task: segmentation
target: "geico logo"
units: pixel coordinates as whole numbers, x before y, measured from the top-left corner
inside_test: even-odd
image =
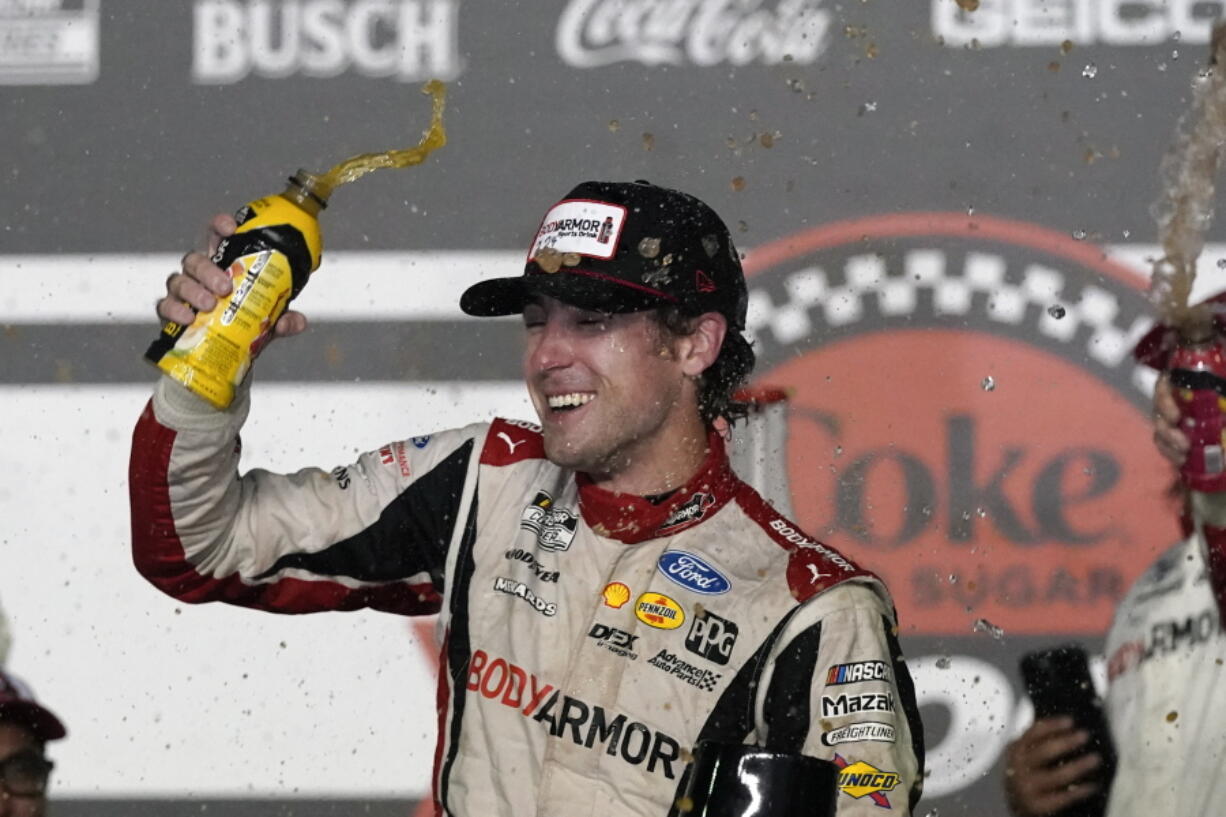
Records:
[[[931,0],[934,33],[949,47],[962,47],[976,41],[980,47],[1012,46],[1055,46],[1067,40],[1077,45],[1107,44],[1114,45],[1157,45],[1177,34],[1182,43],[1208,43],[1213,22],[1226,13],[1226,0],[1096,0],[1092,2],[1051,2],[1047,0],[982,0],[974,12],[964,12],[955,3]]]
[[[800,532],[780,519],[770,521],[769,526],[788,541],[799,546],[814,549],[823,555],[828,560],[846,572],[854,571],[855,567],[839,554]]]
[[[617,647],[629,650],[633,649],[634,643],[639,636],[628,633],[619,629],[597,623],[593,625],[588,634],[591,637]]]
[[[871,693],[867,694],[851,695],[843,694],[836,697],[823,696],[821,704],[823,717],[833,717],[870,711],[895,712],[895,703],[891,693]]]
[[[787,59],[802,64],[812,63],[825,51],[831,15],[822,8],[823,0],[778,0],[772,3],[756,0],[571,0],[559,20],[556,41],[560,57],[574,67],[591,68],[623,61],[637,61],[644,64],[743,65],[756,61],[775,65]]]
[[[417,81],[432,77],[451,79],[461,72],[456,38],[457,0],[358,0],[349,4],[341,0],[287,0],[255,2],[236,0],[195,0],[194,15],[192,80],[199,83],[234,83],[251,74],[277,79],[298,73],[316,77],[336,76],[352,68],[367,77],[393,77],[402,81]]]
[[[579,747],[603,749],[606,754],[637,766],[646,763],[646,772],[662,773],[669,781],[677,778],[672,764],[680,758],[680,744],[674,739],[639,722],[630,720],[623,714],[610,715],[603,707],[589,704],[568,695],[562,695],[551,685],[543,683],[533,674],[501,658],[492,658],[484,650],[476,650],[469,662],[467,689],[518,711],[522,714],[546,725],[552,737],[567,739]]]

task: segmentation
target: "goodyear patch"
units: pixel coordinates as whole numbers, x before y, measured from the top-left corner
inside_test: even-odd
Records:
[[[655,592],[648,592],[640,595],[635,604],[635,615],[641,621],[654,628],[670,630],[680,627],[685,622],[685,613],[679,604],[670,597]]]
[[[864,761],[849,762],[836,753],[834,757],[834,764],[840,768],[838,786],[841,791],[854,799],[869,797],[878,807],[893,808],[885,793],[894,789],[900,782],[900,776],[895,772],[880,769]]]

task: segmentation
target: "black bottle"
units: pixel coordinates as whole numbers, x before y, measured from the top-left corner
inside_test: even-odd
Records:
[[[1079,644],[1069,644],[1025,654],[1020,661],[1021,672],[1027,692],[1034,705],[1036,719],[1058,716],[1072,716],[1077,727],[1090,733],[1086,744],[1056,762],[1064,763],[1093,752],[1102,758],[1100,765],[1087,774],[1083,781],[1098,783],[1099,789],[1090,798],[1072,804],[1051,817],[1102,817],[1105,813],[1112,780],[1116,771],[1117,757],[1102,703],[1097,694],[1089,673],[1088,660],[1085,650]]]
[[[749,745],[703,741],[696,747],[687,785],[676,807],[679,817],[834,817],[839,770],[833,763],[806,755],[769,751]]]

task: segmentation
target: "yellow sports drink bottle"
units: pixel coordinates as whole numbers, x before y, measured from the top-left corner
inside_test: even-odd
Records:
[[[199,313],[191,325],[168,322],[145,356],[169,376],[220,409],[228,407],[251,364],[271,336],[273,329],[291,300],[297,296],[321,261],[322,241],[317,215],[325,207],[331,190],[317,176],[300,169],[282,193],[250,202],[236,212],[237,232],[221,241],[211,260],[229,274],[233,283],[230,295],[220,299],[213,310]]]
[[[222,241],[210,260],[230,274],[233,290],[209,312],[199,313],[189,326],[168,322],[145,356],[169,376],[219,409],[228,408],[253,361],[271,337],[278,320],[321,262],[322,242],[317,218],[334,189],[378,169],[408,167],[422,163],[429,154],[447,143],[442,118],[445,100],[445,85],[434,79],[421,89],[432,97],[431,125],[416,147],[356,155],[341,162],[320,176],[300,169],[283,193],[249,202],[236,213],[237,231]]]

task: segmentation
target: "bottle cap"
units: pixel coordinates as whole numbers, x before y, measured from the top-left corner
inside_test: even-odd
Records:
[[[327,207],[327,200],[333,190],[323,182],[323,178],[305,169],[300,169],[288,179],[291,184],[300,194],[316,203],[322,209]]]

